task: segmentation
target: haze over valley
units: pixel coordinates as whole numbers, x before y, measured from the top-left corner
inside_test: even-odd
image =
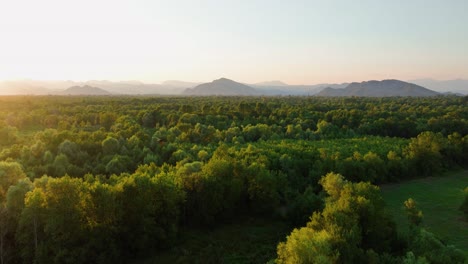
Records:
[[[305,85],[289,85],[280,81],[269,81],[253,84],[241,83],[225,78],[221,78],[211,82],[201,83],[171,80],[156,84],[150,84],[137,81],[122,81],[116,82],[103,80],[99,81],[95,80],[83,82],[67,81],[48,81],[28,80],[0,81],[0,95],[193,95],[202,96],[217,95],[270,96],[285,95],[308,96],[312,95],[325,96],[373,96],[377,97],[390,96],[424,96],[442,94],[468,95],[468,80],[456,80],[438,81],[427,79],[405,82],[396,80],[370,81],[361,82],[366,85],[366,91],[357,92],[345,92],[346,88],[356,89],[357,83],[323,84]],[[434,91],[422,93],[416,90],[417,86]]]

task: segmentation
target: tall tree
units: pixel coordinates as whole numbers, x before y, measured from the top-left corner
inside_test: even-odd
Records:
[[[387,253],[392,252],[396,237],[395,225],[386,214],[384,210],[384,203],[377,186],[366,183],[348,183],[340,174],[329,173],[321,179],[320,183],[329,196],[326,200],[324,210],[313,214],[307,226],[295,230],[287,237],[287,241],[278,244],[278,263],[357,263],[366,262],[368,252]]]

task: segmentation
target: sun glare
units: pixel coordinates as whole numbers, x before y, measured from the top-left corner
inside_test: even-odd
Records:
[[[426,78],[446,79],[455,78],[467,78],[468,58],[464,48],[468,45],[468,35],[453,30],[453,25],[462,25],[464,17],[455,15],[463,8],[447,9],[446,5],[440,5],[440,12],[452,12],[450,18],[442,20],[435,16],[433,20],[422,23],[419,16],[409,17],[399,6],[389,3],[372,6],[343,4],[343,8],[333,8],[333,4],[304,3],[298,4],[263,4],[259,1],[232,3],[196,3],[188,1],[173,3],[158,1],[95,1],[87,0],[74,2],[53,0],[35,1],[19,1],[4,2],[0,9],[0,78],[65,79],[104,79],[117,80],[138,79],[149,82],[177,79],[197,81],[208,81],[224,75],[245,82],[258,82],[270,79],[280,79],[291,84],[308,84],[324,82],[343,82],[357,80],[395,78],[403,79]],[[374,13],[384,11],[395,15],[395,20],[383,16],[376,23]],[[410,24],[416,28],[411,33],[401,21]],[[405,8],[409,10],[418,9],[416,5],[409,2]],[[346,22],[342,23],[329,17],[339,18]],[[429,15],[437,9],[427,9]],[[428,31],[428,26],[438,30]],[[262,15],[255,9],[263,9]]]

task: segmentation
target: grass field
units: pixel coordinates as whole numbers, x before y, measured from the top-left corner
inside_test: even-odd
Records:
[[[387,204],[387,207],[392,214],[400,230],[404,232],[408,230],[408,226],[406,216],[403,207],[403,202],[410,197],[416,201],[419,208],[424,213],[423,226],[429,231],[435,234],[448,244],[452,244],[464,251],[468,254],[468,222],[464,221],[462,213],[459,208],[463,201],[463,190],[468,184],[468,170],[445,174],[439,177],[434,177],[419,179],[397,184],[390,184],[381,186],[382,194]]]

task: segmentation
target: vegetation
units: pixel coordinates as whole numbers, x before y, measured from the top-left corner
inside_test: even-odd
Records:
[[[452,244],[463,250],[468,254],[468,227],[468,222],[463,220],[463,213],[459,209],[463,202],[463,186],[468,186],[468,171],[459,171],[443,175],[443,177],[432,177],[421,179],[417,179],[402,183],[394,184],[387,184],[382,186],[382,194],[388,206],[389,210],[393,216],[400,232],[405,236],[409,230],[408,220],[403,212],[403,202],[410,197],[416,202],[417,208],[423,212],[422,226],[437,235],[448,244]]]
[[[236,97],[0,97],[0,258],[3,263],[121,263],[151,254],[162,254],[178,248],[189,234],[208,228],[222,227],[241,218],[272,219],[293,227],[308,226],[295,230],[278,249],[278,262],[300,263],[306,260],[351,262],[360,261],[420,261],[439,262],[444,260],[463,261],[456,249],[449,248],[434,235],[416,225],[419,214],[418,203],[407,202],[414,229],[407,239],[400,238],[392,219],[387,214],[377,184],[430,176],[444,171],[467,166],[468,160],[468,110],[465,97],[403,98]],[[206,256],[202,254],[188,254],[194,258]]]
[[[160,263],[265,263],[276,257],[276,246],[278,242],[284,239],[291,229],[289,225],[280,219],[275,219],[258,217],[252,218],[238,218],[232,223],[229,222],[213,227],[183,230],[175,246],[168,250],[158,252],[151,257],[137,260],[133,263],[143,264]]]
[[[325,207],[322,212],[315,212],[306,226],[299,229],[294,229],[285,242],[278,245],[278,263],[404,263],[417,261],[419,263],[464,263],[465,255],[453,246],[447,245],[433,234],[420,227],[422,216],[413,199],[408,199],[404,203],[407,214],[410,230],[406,239],[398,238],[395,225],[385,211],[384,201],[380,194],[379,188],[369,183],[352,183],[347,181],[339,174],[329,173],[319,181],[328,195],[325,202]]]
[[[464,214],[466,220],[468,220],[468,188],[467,186],[464,190],[464,194],[465,196],[464,201],[461,206],[460,209]]]

